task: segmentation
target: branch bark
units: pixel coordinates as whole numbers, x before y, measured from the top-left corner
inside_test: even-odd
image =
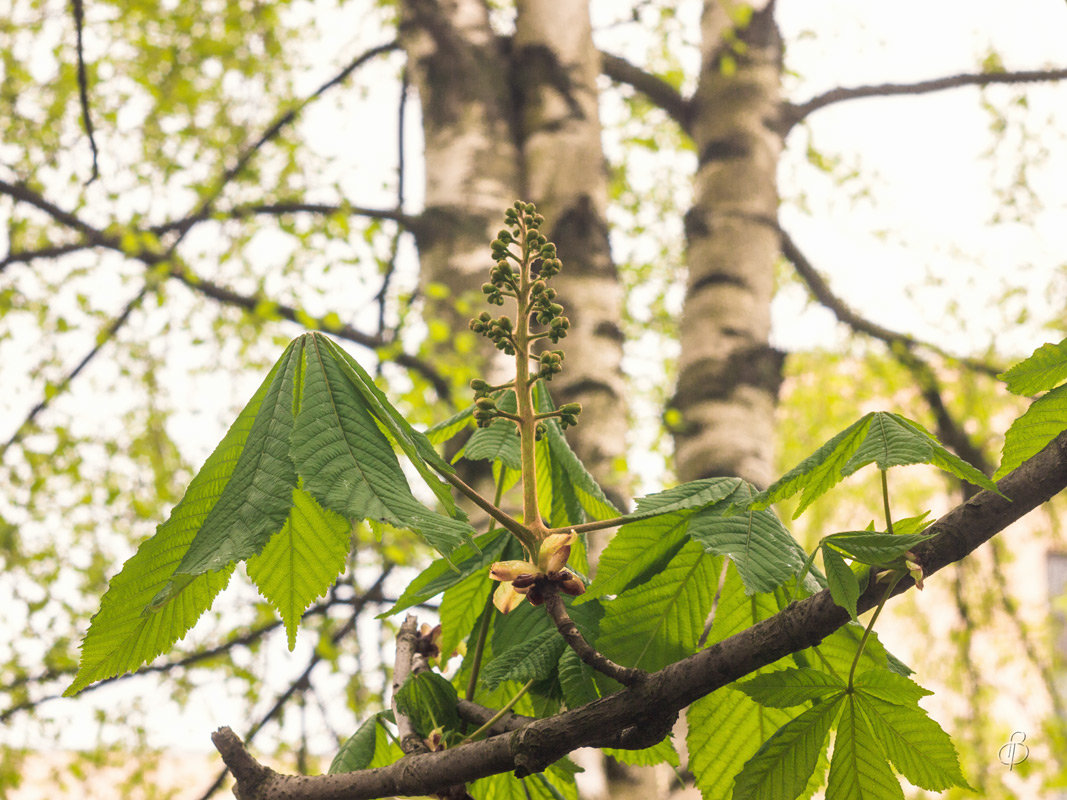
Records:
[[[1020,84],[1056,81],[1067,79],[1067,68],[1060,69],[972,73],[960,74],[907,84],[883,84],[852,87],[839,87],[817,95],[802,103],[788,103],[783,106],[782,113],[783,136],[795,125],[817,110],[836,103],[863,98],[895,96],[914,96],[968,86],[984,86],[996,84]]]
[[[774,223],[780,237],[782,255],[793,264],[796,271],[818,302],[832,312],[837,319],[855,331],[882,341],[891,347],[901,345],[907,348],[922,347],[942,357],[965,366],[969,369],[995,378],[1003,369],[979,360],[959,357],[931,343],[923,341],[913,336],[881,326],[860,315],[834,293],[825,279],[818,271],[788,233]]]
[[[308,777],[280,775],[258,764],[235,734],[226,727],[212,735],[217,748],[237,780],[236,794],[240,800],[368,800],[385,796],[426,794],[441,786],[452,785],[511,770],[521,777],[538,771],[579,747],[646,747],[648,735],[656,735],[673,715],[699,698],[785,656],[817,644],[849,620],[849,613],[834,603],[827,589],[789,606],[772,617],[728,639],[649,675],[649,680],[571,711],[529,723],[520,729],[446,751],[407,757],[392,765],[356,773]],[[961,559],[1015,521],[1067,487],[1067,431],[997,484],[1006,498],[984,490],[945,514],[928,530],[938,535],[914,550],[927,576]],[[884,588],[874,580],[857,602],[860,613],[876,605]],[[900,594],[915,584],[907,577],[898,584],[893,594]]]
[[[689,100],[670,84],[654,74],[646,71],[624,58],[605,51],[600,51],[602,73],[614,82],[630,86],[643,94],[652,103],[663,110],[680,126],[683,131],[692,136],[691,125],[691,109]]]
[[[584,663],[625,686],[632,687],[647,679],[649,674],[639,669],[626,667],[615,663],[596,650],[584,637],[570,616],[554,585],[549,584],[544,591],[544,607],[555,624],[561,636]]]

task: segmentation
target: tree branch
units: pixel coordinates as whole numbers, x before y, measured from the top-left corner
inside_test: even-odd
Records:
[[[290,685],[287,690],[277,697],[274,703],[249,730],[245,741],[251,741],[268,722],[275,717],[294,694],[308,686],[311,674],[315,668],[325,658],[323,649],[317,648],[305,668]],[[373,598],[381,596],[382,587],[395,565],[387,564],[372,586],[354,603],[351,616],[330,638],[331,645],[336,645],[356,629],[356,621],[364,608]],[[225,767],[199,799],[206,800],[220,788],[225,778]]]
[[[555,624],[561,636],[584,663],[625,686],[632,687],[646,680],[649,676],[644,670],[622,666],[610,660],[588,643],[569,614],[554,584],[548,582],[543,590],[544,604],[546,611]]]
[[[380,209],[344,204],[311,203],[294,200],[271,203],[245,204],[226,210],[212,211],[210,218],[243,219],[256,215],[275,216],[302,213],[315,214],[324,216],[342,213],[376,219],[394,221],[417,237],[421,232],[419,215],[410,215],[396,210]],[[183,233],[208,218],[204,216],[195,217],[191,215],[148,228],[153,233],[160,235],[176,232]]]
[[[600,51],[602,71],[608,78],[617,83],[628,85],[645,95],[653,104],[666,112],[687,134],[691,134],[691,107],[689,101],[669,83],[655,75],[642,69],[626,59],[604,51]]]
[[[51,402],[65,391],[73,380],[85,369],[102,350],[107,343],[113,339],[129,319],[134,309],[139,305],[149,291],[149,287],[146,283],[133,298],[126,303],[123,309],[96,338],[94,345],[78,363],[61,380],[51,392],[46,392],[42,398],[31,410],[0,449],[0,464],[9,448],[20,440],[26,430],[43,411],[47,409]]]
[[[553,717],[536,720],[518,730],[442,752],[410,756],[390,766],[342,775],[284,776],[259,765],[229,728],[220,729],[211,738],[237,779],[236,791],[241,800],[342,800],[366,800],[394,795],[416,795],[494,774],[513,771],[520,777],[539,771],[561,757],[581,746],[636,746],[642,730],[657,734],[665,718],[709,693],[783,657],[818,644],[850,619],[848,612],[834,603],[828,590],[823,590],[734,636],[660,670],[640,684]],[[1067,487],[1067,431],[997,484],[1004,497],[984,490],[950,511],[927,530],[937,536],[914,549],[927,576],[961,559],[1016,520]],[[856,606],[860,613],[876,605],[885,587],[872,580]],[[900,594],[915,584],[907,577],[898,584],[893,594]]]
[[[150,268],[166,261],[172,262],[167,276],[178,280],[194,291],[219,301],[253,312],[267,304],[276,316],[303,326],[308,315],[294,307],[253,295],[243,295],[225,287],[192,275],[173,258],[174,243],[162,254],[146,250],[132,255],[123,251],[120,237],[109,235],[50,202],[28,187],[18,184],[12,184],[0,179],[0,191],[44,211],[57,221],[83,234],[87,240],[85,246],[103,247],[137,259]],[[430,381],[439,397],[444,400],[451,399],[451,386],[436,368],[415,356],[400,352],[392,359],[395,363],[417,372]],[[326,332],[373,350],[390,343],[362,332],[348,324],[329,326],[318,320]],[[197,223],[190,217],[174,223],[174,229],[182,237]],[[307,204],[287,204],[281,212],[307,210]],[[249,209],[261,209],[269,207],[260,206]],[[395,212],[380,212],[384,215]],[[258,213],[250,210],[245,213]]]
[[[397,700],[398,693],[407,679],[413,672],[413,664],[416,654],[415,643],[418,635],[416,616],[409,614],[398,631],[393,674],[391,704],[399,735],[401,749],[407,754],[428,752],[428,747],[416,731],[410,718],[400,712]]]
[[[92,166],[91,175],[85,186],[89,185],[99,177],[98,160],[98,150],[94,135],[94,131],[90,111],[90,104],[88,94],[88,80],[84,57],[83,37],[84,21],[84,9],[83,0],[72,0],[72,7],[76,31],[77,73],[77,79],[83,123],[90,143],[92,158]]]
[[[822,275],[818,272],[788,233],[775,223],[780,238],[782,255],[792,263],[798,275],[818,302],[831,311],[838,320],[854,330],[884,342],[891,347],[903,346],[909,349],[919,347],[929,350],[951,361],[959,363],[974,371],[995,377],[1003,370],[979,360],[956,356],[934,344],[923,341],[911,335],[880,326],[857,313],[840,298],[835,295]]]
[[[799,122],[814,112],[829,105],[850,100],[875,97],[918,95],[968,86],[983,86],[997,84],[1020,84],[1056,81],[1067,79],[1067,68],[1056,69],[1003,72],[990,72],[961,74],[907,84],[884,84],[853,87],[839,87],[815,96],[802,103],[788,103],[784,105],[782,115],[784,128],[783,135]]]

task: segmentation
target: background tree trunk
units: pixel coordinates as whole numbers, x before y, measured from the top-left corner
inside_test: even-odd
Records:
[[[747,17],[744,4],[708,2],[702,16],[702,70],[692,109],[692,130],[699,161],[694,187],[694,202],[686,217],[688,279],[681,321],[679,378],[672,404],[682,419],[674,428],[677,478],[684,480],[734,474],[766,487],[772,475],[775,406],[783,356],[768,345],[774,268],[780,245],[774,226],[778,201],[776,170],[783,142],[774,127],[778,117],[781,47],[771,4]]]

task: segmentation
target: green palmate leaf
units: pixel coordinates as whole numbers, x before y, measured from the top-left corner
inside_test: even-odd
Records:
[[[328,770],[328,774],[333,774],[359,771],[367,768],[375,756],[378,721],[379,716],[375,715],[363,723],[351,737],[345,741],[332,761]]]
[[[502,681],[509,680],[523,682],[531,680],[542,680],[553,674],[567,644],[554,628],[542,632],[526,642],[512,647],[495,657],[482,673],[481,681],[487,689],[495,689]]]
[[[854,679],[854,686],[863,694],[890,703],[915,706],[922,697],[929,696],[932,692],[920,686],[905,676],[885,669],[874,669],[863,672]]]
[[[471,574],[444,592],[439,609],[439,614],[442,627],[440,646],[442,657],[445,661],[453,654],[465,637],[469,635],[473,627],[485,608],[490,595],[494,590],[496,584],[490,579],[487,571],[480,570]]]
[[[487,428],[479,428],[472,434],[463,451],[463,457],[472,460],[482,460],[499,461],[511,469],[517,470],[521,468],[521,460],[519,439],[516,423],[507,419],[496,419]],[[500,410],[514,414],[517,408],[517,403],[514,391],[508,390],[497,395],[497,406]]]
[[[508,773],[495,775],[472,782],[467,789],[476,800],[562,800],[577,800],[577,790],[572,776],[551,767],[544,773],[540,773],[519,779]]]
[[[682,510],[702,508],[733,497],[745,483],[739,478],[729,478],[721,477],[690,481],[667,490],[637,499],[635,511],[625,516],[627,520],[634,521]]]
[[[867,464],[874,463],[883,470],[891,467],[922,463],[929,463],[969,483],[997,492],[996,485],[978,469],[949,451],[919,423],[897,414],[886,412],[875,412],[871,417],[866,439],[841,470],[842,476],[848,476]]]
[[[828,491],[841,480],[867,464],[874,463],[881,469],[909,464],[928,463],[971,483],[996,492],[996,485],[977,469],[950,452],[919,424],[900,415],[887,412],[871,412],[837,435],[754,499],[752,508],[764,508],[775,502],[804,491],[793,518],[798,517],[814,500]]]
[[[893,521],[893,530],[895,535],[900,536],[909,536],[916,535],[920,533],[930,526],[931,522],[929,519],[930,511],[928,510],[919,515],[898,519]],[[872,521],[870,528],[871,532],[875,529]]]
[[[748,594],[772,591],[798,572],[805,560],[804,551],[783,526],[773,512],[767,509],[733,511],[736,506],[745,507],[755,493],[749,484],[742,482],[733,493],[721,500],[696,512],[689,520],[688,533],[710,553],[729,556],[736,566]]]
[[[1006,433],[1001,464],[994,477],[999,478],[1015,469],[1028,459],[1035,455],[1067,428],[1067,385],[1062,385],[1048,392],[1033,402],[1024,414],[1015,420]]]
[[[736,777],[733,795],[734,800],[794,800],[803,792],[825,746],[830,728],[844,700],[844,695],[840,694],[820,702],[783,726],[761,746]]]
[[[548,443],[545,437],[535,443],[535,477],[538,489],[538,510],[543,520],[551,519],[555,503],[554,499],[557,494],[553,480],[553,465]]]
[[[672,514],[623,525],[609,543],[599,560],[596,578],[577,602],[584,603],[601,596],[620,593],[631,586],[647,580],[657,574],[668,561],[673,558],[688,539],[687,528],[692,512],[677,512]]]
[[[689,766],[704,800],[725,800],[731,796],[734,779],[743,766],[756,752],[760,744],[790,719],[790,714],[779,709],[761,707],[733,686],[726,686],[691,704],[686,711]]]
[[[827,797],[836,800],[903,800],[903,792],[878,742],[873,736],[866,721],[856,707],[853,698],[849,697],[846,701],[837,729],[827,785]]]
[[[857,616],[856,604],[861,591],[857,576],[848,566],[840,555],[832,547],[822,546],[823,561],[829,588],[833,599],[836,604],[847,610],[854,620]]]
[[[246,567],[249,576],[261,593],[278,611],[286,627],[289,649],[293,649],[301,616],[311,603],[326,592],[345,567],[346,557],[351,547],[351,523],[345,518],[324,509],[308,493],[294,488],[291,513],[280,531],[271,538],[260,553],[248,559]]]
[[[843,478],[841,470],[865,439],[873,414],[868,414],[836,435],[753,500],[752,508],[765,508],[775,502],[792,496],[802,490],[803,495],[793,516],[794,520],[817,498],[828,491]]]
[[[417,732],[424,737],[429,735],[435,728],[442,727],[449,730],[458,730],[461,724],[457,709],[458,696],[455,687],[443,677],[433,672],[422,672],[409,677],[400,688],[396,695],[397,711],[409,718]]]
[[[810,657],[813,662],[822,664],[824,660],[840,676],[848,674],[864,632],[864,626],[851,621],[818,644],[819,657],[812,653]],[[889,670],[900,675],[906,675],[912,673],[909,668],[885,650],[876,633],[872,632],[868,638],[861,655],[858,667],[864,670]]]
[[[558,465],[563,474],[563,481],[586,514],[590,520],[610,519],[617,516],[621,513],[607,498],[602,489],[578,458],[553,420],[547,431],[546,438],[553,463]]]
[[[398,744],[391,736],[382,722],[386,721],[395,722],[391,712],[381,712],[377,715],[379,722],[375,727],[375,745],[373,757],[366,767],[370,769],[390,765],[401,759],[405,755]]]
[[[688,724],[687,744],[690,754],[690,768],[696,776],[696,783],[706,800],[722,800],[730,796],[734,777],[756,752],[760,744],[791,719],[792,715],[784,710],[759,705],[734,686],[727,686],[696,702],[687,711]],[[735,565],[727,561],[728,566],[708,638],[709,643],[720,642],[777,613],[786,603],[784,596],[766,594],[746,595]]]
[[[1067,338],[1057,344],[1048,343],[1041,346],[1029,357],[1013,366],[998,377],[1005,381],[1007,387],[1012,393],[1022,395],[1033,395],[1043,391],[1051,390],[1067,378]]]
[[[292,455],[307,490],[325,507],[350,518],[370,518],[417,532],[446,557],[474,533],[468,523],[432,512],[414,498],[392,449],[365,404],[365,396],[352,390],[352,385],[328,348],[309,345],[303,398],[292,440]]]
[[[258,410],[241,454],[220,496],[205,519],[175,572],[193,576],[215,570],[257,554],[281,527],[289,515],[293,490],[297,488],[297,477],[289,452],[289,442],[294,430],[294,404],[303,351],[302,339],[292,342],[279,360],[278,368]],[[167,602],[165,595],[156,602]]]
[[[601,751],[622,763],[637,766],[650,766],[661,763],[667,763],[676,768],[680,766],[679,756],[674,746],[671,735],[668,735],[656,745],[639,750],[624,750],[605,748]]]
[[[824,552],[836,548],[862,563],[874,566],[888,565],[918,544],[928,540],[932,536],[919,534],[903,535],[893,535],[886,533],[852,532],[843,532],[825,537],[823,541]]]
[[[738,684],[738,688],[761,705],[779,708],[788,708],[812,701],[820,701],[832,694],[844,690],[847,686],[841,679],[820,670],[805,668],[789,668],[764,673]]]
[[[600,520],[618,517],[621,513],[607,498],[602,489],[571,448],[556,418],[545,420],[546,430],[545,438],[554,470],[559,470],[561,477],[557,479],[553,471],[554,501],[562,486],[566,488],[566,492],[573,497],[590,520]],[[537,413],[548,413],[556,409],[543,381],[538,381],[533,388],[533,400]],[[572,516],[570,520],[576,523],[582,521]],[[574,508],[569,508],[568,513],[573,514]]]
[[[969,787],[960,769],[956,752],[948,735],[918,705],[890,702],[859,690],[854,697],[855,708],[861,713],[897,770],[913,784],[925,789],[938,791],[954,786]]]
[[[597,648],[617,663],[654,671],[695,652],[715,596],[722,559],[708,555],[699,544],[690,541],[683,545],[658,573],[647,581],[627,590],[606,606],[604,618],[601,622]]]
[[[595,682],[593,669],[580,660],[576,653],[568,647],[563,653],[558,663],[558,677],[564,701],[568,708],[578,708],[601,697]]]
[[[437,452],[427,437],[414,429],[378,388],[369,374],[343,349],[322,334],[307,334],[309,354],[312,350],[331,355],[335,359],[374,417],[389,433],[392,438],[400,447],[423,479],[450,515],[464,521],[467,517],[456,506],[449,487],[435,472],[453,473],[453,469]]]
[[[64,694],[72,695],[94,682],[132,670],[166,651],[188,631],[228,582],[232,567],[185,578],[180,593],[172,587],[166,595],[171,601],[152,604],[171,586],[175,571],[204,522],[218,502],[238,463],[264,399],[275,383],[282,364],[278,361],[190,484],[181,500],[151,538],[145,541],[112,580],[82,644],[81,660],[77,677]]]
[[[465,544],[451,554],[450,559],[439,558],[433,562],[409,584],[392,608],[378,616],[390,616],[412,606],[425,602],[477,572],[487,569],[494,562],[502,559],[502,552],[510,540],[501,528],[479,535],[472,544]]]
[[[521,682],[545,679],[556,673],[558,661],[566,648],[565,642],[543,609],[523,604],[503,618],[497,619],[492,638],[494,656],[483,671],[481,680],[486,688],[493,689],[506,680]],[[576,607],[565,597],[570,616],[587,640],[595,640],[603,608],[598,602]]]
[[[567,479],[559,459],[551,457],[551,442],[548,451],[551,461],[551,506],[550,513],[546,520],[551,527],[557,527],[561,528],[584,521],[585,515],[584,510],[580,502],[573,483]],[[536,454],[541,456],[541,450],[537,450]],[[572,549],[572,560],[574,555]]]
[[[472,405],[427,429],[424,434],[431,444],[437,445],[450,440],[460,432],[473,424],[473,416],[474,406]]]

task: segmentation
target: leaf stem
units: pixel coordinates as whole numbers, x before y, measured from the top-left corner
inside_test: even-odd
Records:
[[[464,739],[462,743],[467,743],[473,741],[478,737],[491,728],[497,722],[506,715],[529,690],[534,683],[534,679],[531,679],[495,714],[479,728]]]
[[[883,500],[884,512],[887,530],[890,535],[894,533],[889,500],[887,476],[887,469],[881,469],[881,483]]]
[[[536,553],[538,541],[531,529],[508,514],[496,505],[488,500],[454,473],[447,473],[442,471],[440,474],[463,494],[502,526],[516,537],[530,553]]]
[[[491,609],[493,605],[493,593],[490,592],[483,611],[473,658],[471,674],[466,689],[465,696],[467,700],[473,701],[475,693],[485,646],[487,641],[489,626],[491,619]]]
[[[602,530],[607,528],[616,527],[632,520],[629,515],[579,524],[547,529],[546,535],[574,532],[577,533],[584,533]]]
[[[849,692],[853,689],[855,672],[860,659],[877,619],[898,582],[902,579],[907,572],[895,571],[892,579],[887,586],[886,590],[865,630],[858,647],[849,672],[848,687]]]

